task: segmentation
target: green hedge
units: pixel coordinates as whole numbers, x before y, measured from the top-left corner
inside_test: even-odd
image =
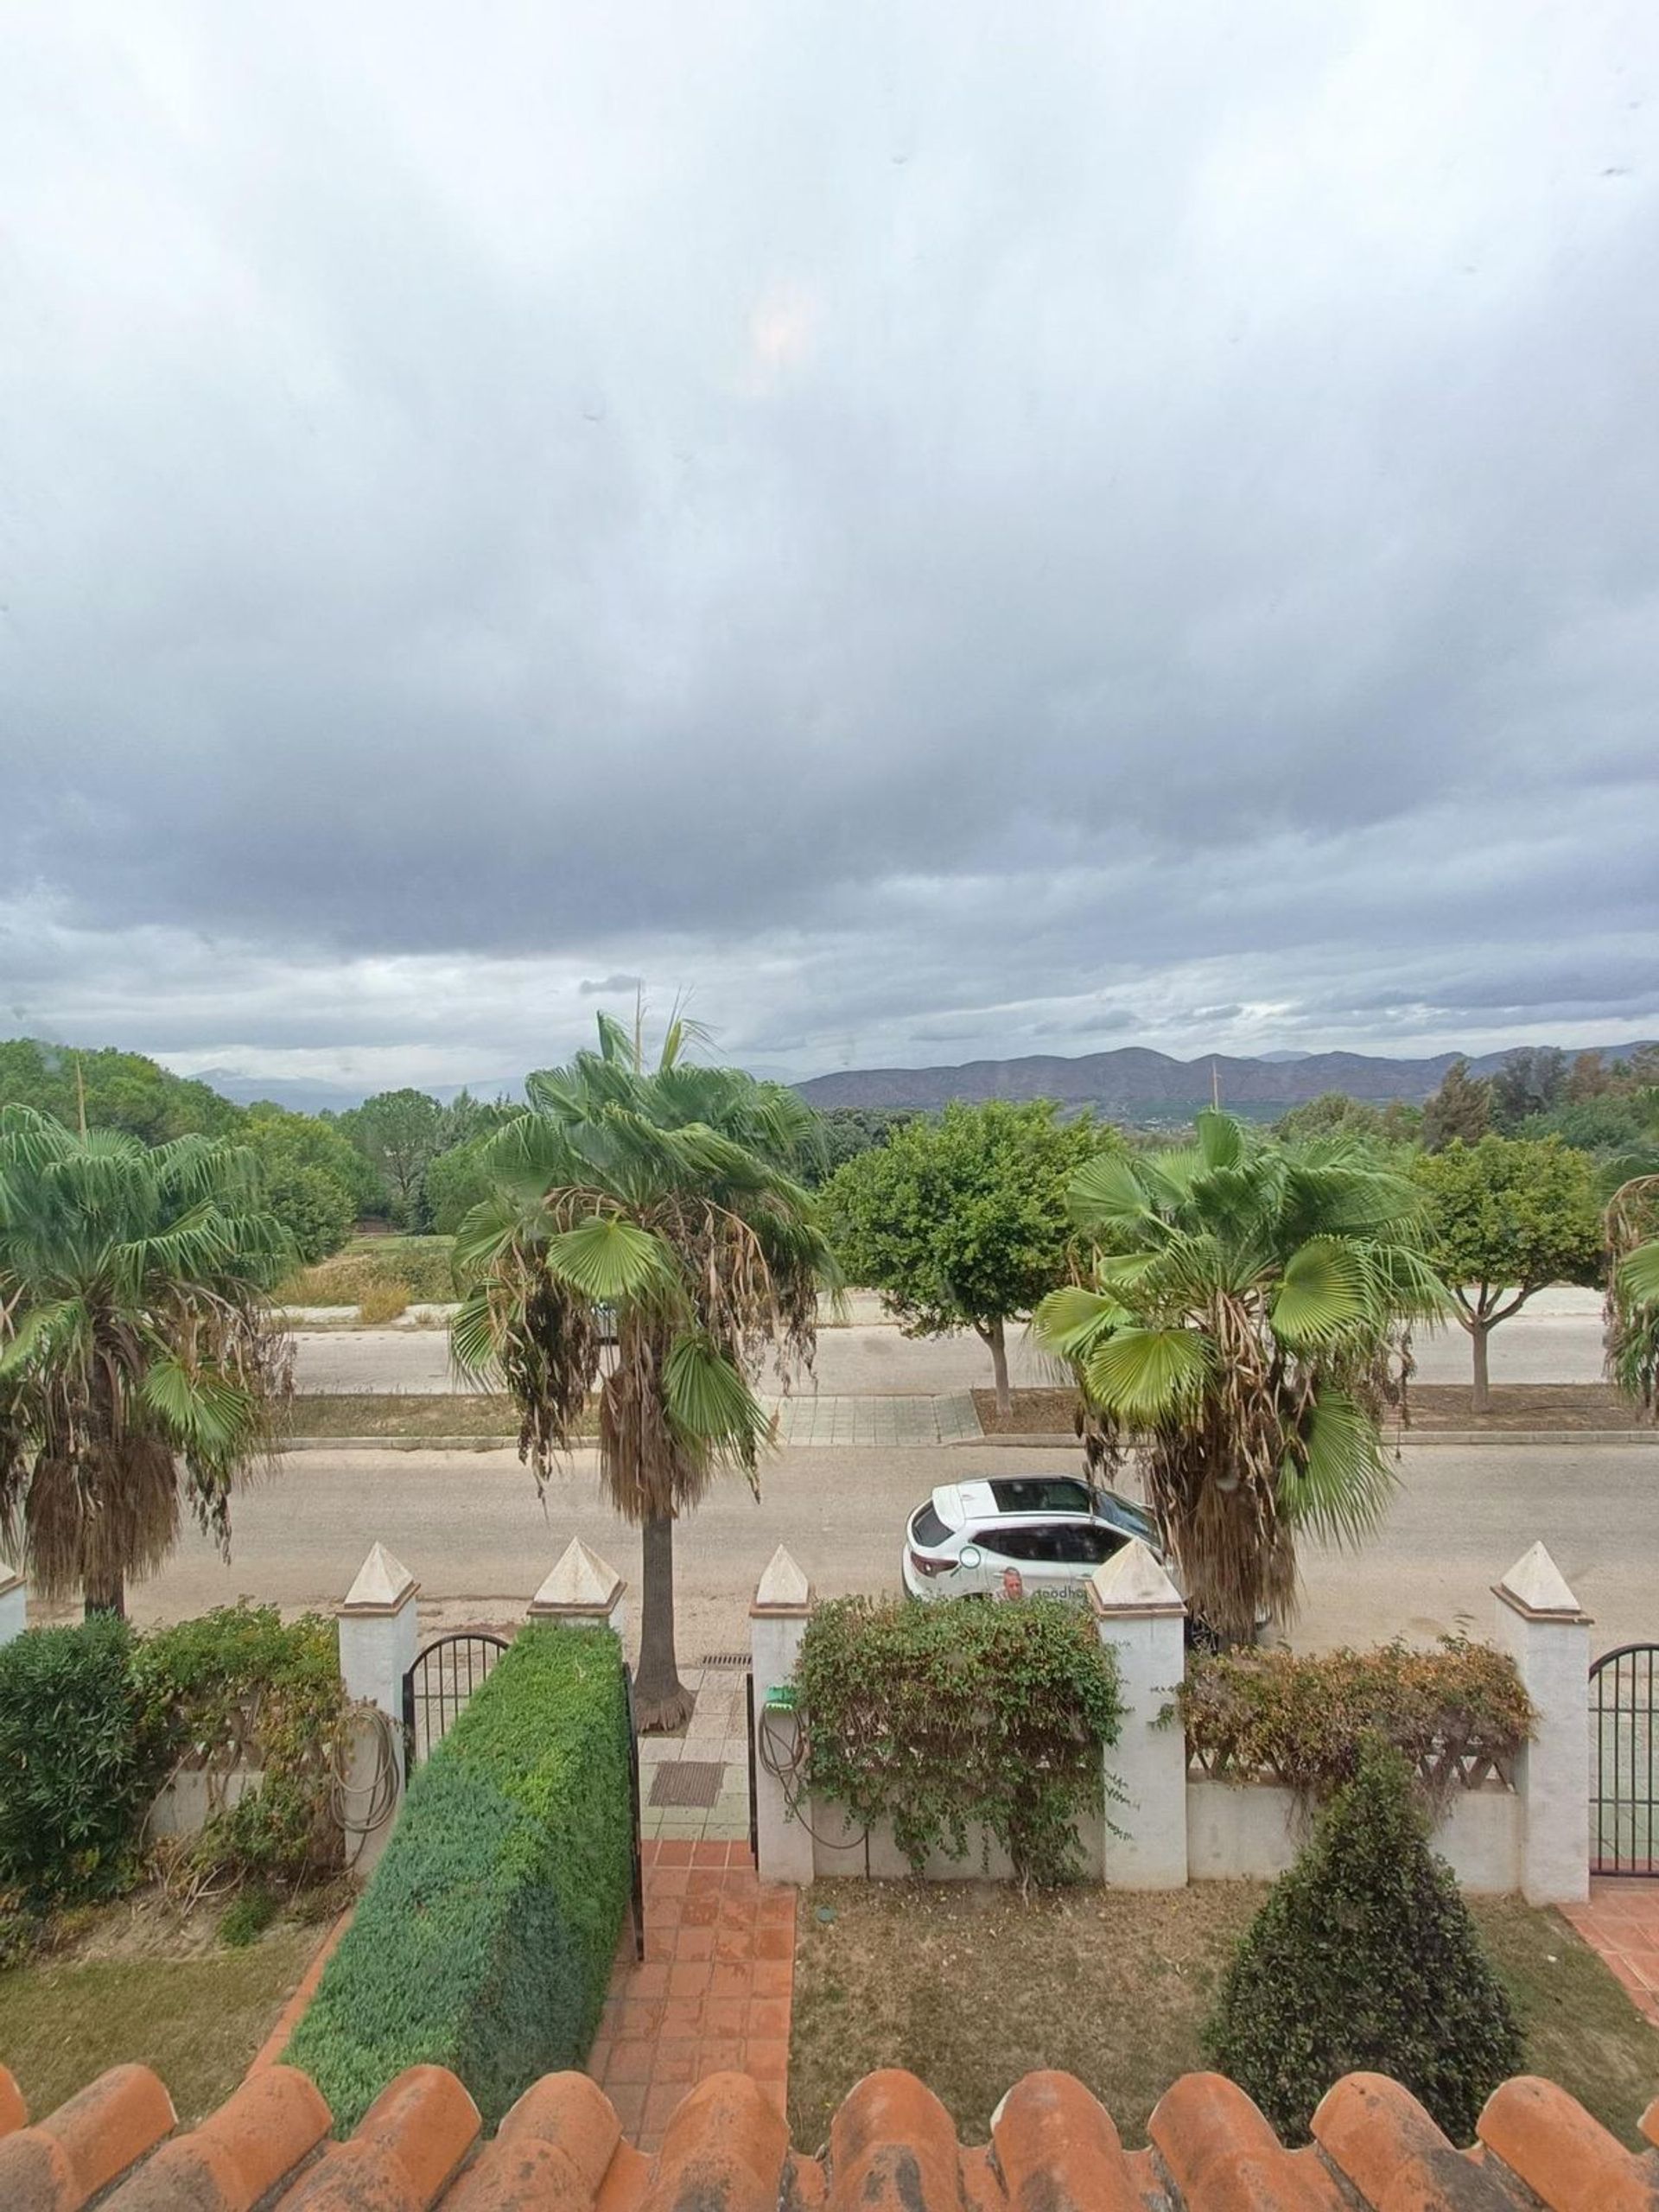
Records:
[[[285,2055],[315,2080],[343,2133],[395,2075],[416,2062],[441,2063],[461,2076],[492,2128],[527,2085],[544,2072],[582,2064],[602,2006],[631,1886],[631,1824],[626,1712],[620,1644],[608,1631],[531,1628],[522,1631],[411,1784],[404,1811],[360,1906]]]
[[[123,1621],[105,1615],[78,1626],[31,1630],[0,1649],[0,1891],[15,1888],[34,1907],[106,1896],[127,1885],[135,1872],[137,1834],[156,1778],[156,1762],[140,1738],[138,1694],[130,1673],[134,1639]]]

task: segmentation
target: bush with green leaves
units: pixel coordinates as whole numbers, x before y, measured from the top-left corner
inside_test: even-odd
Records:
[[[630,1889],[632,1823],[626,1713],[620,1644],[607,1630],[524,1630],[411,1783],[404,1811],[353,1920],[286,2053],[318,2083],[342,2133],[349,2129],[386,2082],[411,2063],[441,2063],[461,2076],[490,2128],[539,2074],[583,2063],[603,2000]]]
[[[77,1626],[30,1630],[0,1649],[0,1891],[14,1890],[30,1905],[52,1906],[114,1894],[133,1878],[138,1834],[155,1779],[155,1764],[138,1726],[139,1700],[130,1669],[134,1639],[123,1621],[102,1615]]]
[[[1115,1658],[1084,1612],[1052,1597],[932,1605],[855,1597],[829,1602],[815,1610],[803,1640],[795,1677],[807,1725],[806,1789],[836,1803],[866,1827],[890,1820],[896,1843],[918,1873],[935,1849],[959,1859],[968,1855],[969,1827],[979,1825],[1007,1851],[1020,1879],[1046,1886],[1077,1878],[1084,1872],[1076,1826],[1081,1815],[1104,1809],[1103,1749],[1116,1740],[1122,1715]]]
[[[239,1604],[162,1630],[136,1644],[130,1659],[142,1732],[156,1763],[229,1771],[245,1765],[263,1771],[263,1786],[211,1816],[188,1851],[198,1873],[296,1884],[339,1871],[343,1838],[333,1809],[333,1779],[349,1729],[349,1706],[340,1675],[336,1626],[325,1616],[309,1614],[284,1624],[276,1607]]]
[[[1398,1642],[1365,1653],[1345,1649],[1312,1655],[1283,1650],[1192,1651],[1176,1703],[1192,1754],[1206,1773],[1243,1783],[1268,1777],[1310,1799],[1321,1800],[1353,1776],[1366,1742],[1380,1738],[1400,1751],[1432,1799],[1464,1781],[1474,1783],[1493,1774],[1504,1780],[1535,1726],[1535,1713],[1511,1659],[1490,1646],[1448,1636],[1427,1650]]]
[[[1405,1760],[1394,1748],[1375,1742],[1365,1747],[1352,1778],[1333,1797],[1294,1865],[1278,1882],[1243,1937],[1224,1977],[1204,2037],[1212,2061],[1248,2091],[1286,2140],[1306,2141],[1317,2104],[1337,2079],[1355,2070],[1386,2073],[1411,2090],[1453,2140],[1469,2142],[1486,2097],[1523,2064],[1522,2039],[1508,1993],[1484,1950],[1450,1866],[1429,1850],[1427,1821]]]

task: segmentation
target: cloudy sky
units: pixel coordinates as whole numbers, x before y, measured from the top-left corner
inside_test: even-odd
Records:
[[[787,1071],[1143,1043],[1172,1051],[1609,1042],[1659,1029],[1654,854],[1659,798],[1659,12],[1639,1],[1233,0],[634,1],[618,6],[0,1],[0,1031],[151,1050],[175,1065],[377,1083],[493,1078],[558,1058],[642,976],[659,1003],[683,988],[733,1057]]]

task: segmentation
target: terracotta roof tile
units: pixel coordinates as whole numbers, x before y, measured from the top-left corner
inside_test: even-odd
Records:
[[[1630,2153],[1557,2087],[1523,2076],[1490,2100],[1473,2148],[1454,2147],[1404,2088],[1381,2075],[1355,2075],[1335,2085],[1315,2114],[1313,2146],[1287,2150],[1241,2088],[1215,2074],[1186,2076],[1166,2093],[1150,2120],[1151,2148],[1125,2153],[1111,2117],[1079,2082],[1052,2071],[1027,2075],[993,2114],[988,2147],[963,2147],[941,2102],[914,2076],[893,2069],[868,2076],[842,2104],[823,2160],[794,2152],[769,2092],[743,2075],[717,2074],[689,2092],[669,2122],[660,2153],[649,2159],[624,2140],[616,2110],[586,2075],[550,2075],[521,2096],[491,2142],[480,2145],[478,2112],[460,2082],[441,2068],[417,2066],[391,2082],[346,2142],[327,2142],[324,2103],[304,2075],[280,2066],[255,2075],[202,2126],[179,2133],[164,2088],[145,2068],[118,2068],[33,2126],[11,2076],[0,2068],[0,2208],[8,2212],[1659,2212],[1659,2101],[1643,2122],[1655,2151]]]

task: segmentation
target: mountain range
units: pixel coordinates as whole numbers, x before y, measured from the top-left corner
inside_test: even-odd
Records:
[[[1421,1101],[1436,1090],[1456,1053],[1408,1059],[1338,1052],[1249,1058],[1214,1055],[1184,1062],[1149,1049],[1130,1047],[1078,1057],[1035,1056],[1007,1060],[979,1060],[955,1066],[857,1070],[818,1076],[795,1085],[803,1096],[820,1110],[840,1107],[935,1109],[952,1101],[1049,1099],[1132,1117],[1185,1116],[1218,1091],[1224,1105],[1249,1110],[1268,1107],[1281,1110],[1332,1090],[1380,1103],[1391,1100]],[[1508,1056],[1503,1051],[1468,1058],[1471,1074],[1491,1075]],[[1628,1057],[1638,1046],[1594,1048],[1609,1059]]]

